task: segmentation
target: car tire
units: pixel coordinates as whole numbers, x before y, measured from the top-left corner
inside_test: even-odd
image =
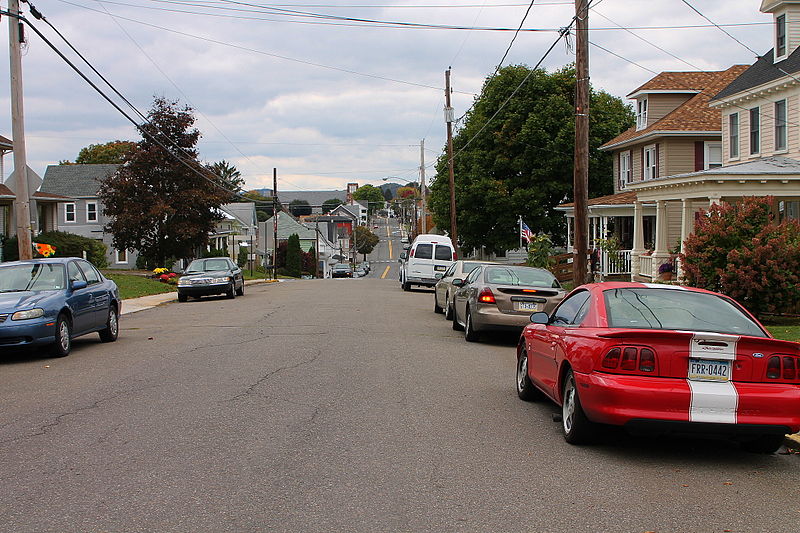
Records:
[[[235,284],[233,281],[230,286],[226,292],[226,295],[228,299],[235,299],[236,295]]]
[[[56,320],[55,329],[55,341],[52,348],[52,352],[53,357],[64,357],[70,354],[71,348],[71,340],[72,328],[70,320],[65,314],[61,313]]]
[[[236,295],[239,296],[243,296],[244,294],[245,287],[244,280],[242,280],[242,283],[241,288],[236,290]]]
[[[593,434],[593,428],[594,424],[587,418],[582,408],[574,376],[572,371],[568,370],[564,380],[564,385],[562,391],[562,427],[565,440],[569,443],[575,445],[589,443]]]
[[[452,325],[452,329],[456,331],[462,331],[464,328],[459,324],[456,309],[455,311],[455,307],[453,310]]]
[[[435,292],[434,293],[434,313],[441,314],[444,312],[442,307],[439,306]]]
[[[472,314],[469,308],[467,308],[466,313],[464,331],[465,340],[469,342],[475,342],[479,341],[480,337],[479,332],[475,331],[473,322],[472,318]]]
[[[115,306],[111,305],[109,309],[105,328],[99,331],[100,340],[105,343],[109,342],[113,342],[117,340],[119,331],[119,317],[118,312]]]
[[[406,291],[410,291],[410,289],[411,285],[409,283],[405,282],[403,282],[402,287],[403,290]]]
[[[533,401],[541,399],[542,394],[532,383],[528,375],[528,359],[526,349],[522,348],[519,352],[517,360],[516,382],[516,386],[518,397],[524,401]]]
[[[770,454],[774,453],[782,446],[784,439],[784,435],[763,435],[754,439],[741,442],[741,448],[748,452],[763,454]]]
[[[453,308],[450,304],[449,297],[450,296],[446,297],[445,308],[445,319],[448,320],[453,320]]]
[[[178,301],[181,302],[187,302],[188,298],[188,296],[184,294],[178,293]]]

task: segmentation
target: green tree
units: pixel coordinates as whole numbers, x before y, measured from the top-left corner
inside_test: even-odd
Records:
[[[233,165],[225,160],[222,160],[206,166],[206,168],[219,178],[222,186],[234,193],[241,194],[245,182],[237,168]],[[235,197],[232,199],[239,199]]]
[[[384,195],[380,188],[368,184],[360,187],[353,193],[353,199],[358,201],[367,203],[368,213],[371,216],[375,211],[383,206],[385,201]]]
[[[383,196],[385,201],[388,202],[392,201],[394,198],[394,194],[393,194],[391,189],[387,187],[383,189]]]
[[[204,248],[219,216],[219,207],[229,199],[229,194],[210,179],[206,170],[197,159],[196,144],[201,133],[194,127],[195,119],[192,108],[157,97],[148,113],[148,121],[137,128],[143,136],[134,149],[125,153],[123,164],[117,173],[102,183],[98,193],[110,221],[104,228],[113,235],[113,244],[116,249],[137,249],[147,266],[164,266],[169,258],[193,258],[197,249]]]
[[[309,203],[309,202],[305,200],[296,199],[289,202],[289,210],[292,215],[296,217],[308,215],[312,214],[312,208]]]
[[[75,164],[121,164],[124,160],[124,155],[137,147],[136,143],[131,141],[126,141],[116,140],[101,144],[92,144],[81,149],[75,161]],[[63,161],[59,164],[73,164],[67,161]]]
[[[341,199],[335,198],[330,198],[332,199],[325,200],[322,205],[322,211],[325,215],[343,203]]]
[[[366,255],[372,252],[374,248],[379,242],[379,237],[372,232],[367,226],[357,226],[355,230],[355,248],[356,252],[364,255],[364,260],[366,260]]]
[[[463,127],[454,138],[455,160],[455,182],[458,230],[461,247],[467,252],[484,246],[489,253],[518,247],[518,217],[522,216],[533,231],[553,235],[558,244],[564,240],[564,216],[553,208],[571,198],[573,175],[574,121],[574,68],[570,66],[551,73],[538,69],[533,71],[525,66],[509,66],[501,69],[497,76],[488,78],[474,106],[467,114]],[[589,191],[592,196],[610,193],[613,189],[611,155],[596,149],[632,125],[635,120],[631,108],[619,99],[602,92],[592,91],[590,106],[590,136]],[[435,225],[442,230],[450,230],[450,202],[447,158],[444,154],[436,163],[437,173],[431,184],[429,202]]]
[[[291,234],[287,241],[286,260],[286,271],[288,276],[295,277],[300,277],[302,272],[302,251],[298,234]]]

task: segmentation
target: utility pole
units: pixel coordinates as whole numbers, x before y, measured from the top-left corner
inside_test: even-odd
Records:
[[[573,278],[576,286],[587,282],[588,228],[588,157],[589,135],[589,86],[588,43],[588,0],[575,0],[576,20],[576,79],[574,168],[573,185],[575,228],[573,259]]]
[[[422,139],[420,143],[420,172],[421,194],[422,198],[421,202],[422,216],[422,220],[421,231],[423,234],[427,233],[426,201],[426,193],[425,170],[424,145],[424,139]]]
[[[453,144],[452,135],[452,124],[454,121],[454,114],[451,106],[450,67],[445,72],[445,118],[447,125],[447,140],[450,196],[450,215],[451,237],[453,245],[457,253],[457,257],[461,258],[460,249],[458,245],[458,238],[456,220],[456,208],[454,178]]]
[[[10,75],[11,85],[11,102],[13,155],[16,185],[15,197],[16,231],[18,240],[19,260],[32,259],[30,201],[30,192],[28,186],[23,101],[21,46],[23,27],[22,22],[14,16],[9,16]],[[9,10],[11,14],[21,14],[18,0],[9,0]]]
[[[277,280],[277,261],[278,239],[278,218],[279,214],[277,192],[277,169],[273,167],[273,217],[274,221],[273,228],[274,244],[273,255],[273,279]]]

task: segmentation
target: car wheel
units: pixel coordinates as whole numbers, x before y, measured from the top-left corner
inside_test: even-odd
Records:
[[[102,342],[113,342],[117,340],[119,331],[118,314],[116,307],[112,305],[109,309],[105,328],[99,331],[99,335]]]
[[[187,302],[188,298],[188,296],[184,294],[178,293],[178,301],[181,302]]]
[[[407,282],[403,282],[402,287],[403,290],[406,291],[410,291],[410,289],[411,285]]]
[[[463,327],[459,324],[457,314],[457,312],[454,306],[453,310],[452,325],[452,329],[456,331],[462,331]]]
[[[63,313],[58,316],[55,327],[55,342],[52,349],[52,355],[55,357],[64,357],[70,354],[71,348],[71,324],[69,318]]]
[[[449,297],[450,296],[446,297],[445,308],[445,319],[448,320],[453,320],[453,308],[450,304]]]
[[[783,443],[784,439],[784,435],[763,435],[755,439],[741,442],[741,446],[744,450],[752,453],[771,454],[777,451]]]
[[[532,383],[528,375],[528,361],[527,352],[524,348],[520,350],[518,357],[516,376],[516,387],[519,398],[525,401],[533,401],[541,398],[541,393]]]
[[[244,294],[245,287],[244,280],[242,280],[242,283],[241,288],[236,290],[236,295],[239,296],[243,296]]]
[[[441,314],[443,313],[443,308],[438,305],[436,294],[434,292],[434,313]]]
[[[579,444],[588,443],[593,432],[593,424],[586,416],[582,408],[573,373],[570,369],[566,375],[564,383],[562,401],[562,425],[564,437],[567,442],[571,444]]]
[[[236,295],[235,287],[235,283],[233,281],[226,292],[226,294],[227,298],[231,299],[235,299]]]
[[[466,310],[465,324],[464,328],[465,340],[469,342],[476,342],[480,339],[480,334],[474,330],[471,311],[468,307]]]

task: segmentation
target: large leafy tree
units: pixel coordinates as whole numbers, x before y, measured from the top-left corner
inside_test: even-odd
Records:
[[[137,249],[147,265],[164,266],[171,258],[189,258],[207,244],[209,233],[220,216],[218,208],[231,197],[198,160],[195,147],[200,135],[199,131],[193,127],[195,120],[192,108],[161,98],[156,98],[147,116],[148,121],[137,128],[143,136],[134,149],[125,153],[119,171],[102,184],[99,194],[110,222],[104,228],[113,235],[113,246],[118,249]]]
[[[298,234],[291,234],[287,241],[286,262],[286,274],[292,277],[301,277],[302,261],[302,252]]]
[[[309,215],[312,214],[313,210],[308,201],[299,199],[295,199],[290,202],[288,207],[291,214],[296,217]]]
[[[335,198],[330,198],[332,199],[325,200],[322,205],[322,213],[328,213],[343,203],[341,199]]]
[[[136,143],[131,141],[114,140],[106,143],[98,144],[92,144],[80,150],[74,164],[120,164],[123,160],[126,153],[136,148]],[[61,161],[60,164],[73,164],[68,161]]]
[[[240,194],[242,193],[245,181],[241,176],[240,171],[232,164],[225,160],[221,160],[212,164],[207,165],[207,167],[212,173],[218,177],[222,185],[233,193]]]
[[[362,202],[366,202],[368,206],[368,213],[371,215],[375,211],[384,205],[385,199],[383,193],[380,188],[368,184],[360,187],[353,193],[353,199]]]
[[[559,204],[572,198],[574,127],[574,68],[570,66],[552,73],[539,69],[533,71],[525,66],[507,66],[486,81],[472,109],[467,113],[463,126],[454,138],[454,163],[458,232],[461,246],[466,252],[483,246],[490,252],[518,247],[519,238],[517,218],[521,216],[533,231],[551,234],[557,243],[564,240],[564,216],[553,209]],[[611,156],[596,149],[632,125],[634,118],[631,108],[619,99],[602,92],[592,91],[590,105],[590,140],[589,191],[592,196],[612,193],[613,189]],[[450,230],[449,186],[447,156],[442,154],[436,165],[437,173],[431,184],[429,203],[435,224],[441,229]]]
[[[365,260],[367,255],[372,252],[374,248],[379,242],[379,237],[373,233],[370,229],[365,226],[357,226],[355,229],[355,249],[357,253],[363,254]]]

